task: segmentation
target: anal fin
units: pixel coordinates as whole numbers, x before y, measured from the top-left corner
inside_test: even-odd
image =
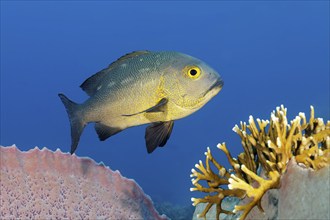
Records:
[[[146,128],[146,131],[145,135],[146,145],[148,153],[152,153],[158,146],[163,147],[166,143],[170,136],[174,125],[174,121],[168,121],[166,122],[159,122],[153,123]]]
[[[101,123],[95,123],[95,129],[97,133],[100,140],[103,141],[112,136],[123,130],[119,128],[110,127]]]

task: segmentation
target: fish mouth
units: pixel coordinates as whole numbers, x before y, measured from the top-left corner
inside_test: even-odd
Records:
[[[224,84],[224,82],[220,79],[219,79],[215,81],[211,86],[203,95],[203,97],[210,93],[211,91],[215,91],[216,94],[221,90]]]
[[[177,104],[178,103],[174,103],[181,108],[195,111],[199,109],[204,105],[213,97],[219,93],[222,88],[224,84],[224,82],[219,78],[220,79],[216,79],[216,80],[205,92],[201,93],[198,99],[193,105],[186,105],[185,102],[185,96],[186,95],[182,96],[183,100],[183,103]]]

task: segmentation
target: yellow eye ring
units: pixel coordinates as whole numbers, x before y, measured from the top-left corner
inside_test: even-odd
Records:
[[[199,67],[195,66],[191,66],[193,67],[188,67],[186,73],[188,77],[192,79],[196,79],[201,75],[201,71]]]

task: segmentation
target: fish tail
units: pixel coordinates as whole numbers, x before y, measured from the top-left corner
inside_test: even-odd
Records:
[[[69,99],[63,94],[58,94],[65,107],[69,117],[71,128],[71,141],[72,141],[71,145],[71,149],[70,153],[73,154],[75,151],[78,145],[80,137],[86,124],[82,119],[81,115],[78,114],[79,106],[78,104],[74,102]]]

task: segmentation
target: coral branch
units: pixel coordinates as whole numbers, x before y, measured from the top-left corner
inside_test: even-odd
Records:
[[[234,213],[238,211],[243,211],[242,216],[241,214],[240,219],[244,219],[251,210],[252,208],[256,206],[259,201],[261,201],[261,199],[265,192],[269,189],[275,188],[278,186],[280,174],[276,171],[273,171],[269,172],[269,180],[265,180],[246,168],[243,164],[242,166],[242,170],[259,184],[259,187],[255,188],[244,181],[238,178],[234,175],[229,180],[230,184],[227,186],[231,189],[239,189],[244,190],[249,198],[253,198],[253,200],[249,203],[245,205],[239,206],[235,206]]]
[[[197,177],[191,181],[195,187],[190,190],[208,193],[204,198],[197,199],[193,198],[193,206],[202,203],[208,203],[204,210],[199,216],[203,218],[212,206],[216,204],[217,216],[218,220],[221,213],[227,214],[231,211],[221,209],[221,204],[224,198],[230,196],[236,197],[240,199],[247,197],[251,199],[249,203],[240,206],[236,206],[233,212],[242,211],[240,219],[244,219],[252,209],[257,205],[262,212],[261,201],[262,197],[268,189],[278,188],[281,175],[286,171],[288,162],[294,156],[297,163],[301,163],[310,168],[317,170],[330,164],[330,120],[325,124],[322,118],[315,118],[314,108],[311,106],[310,120],[306,120],[305,114],[301,113],[288,123],[287,116],[287,109],[282,105],[276,108],[271,114],[270,120],[264,120],[256,119],[256,123],[252,116],[249,117],[249,125],[240,121],[240,128],[237,124],[232,130],[237,133],[241,139],[242,146],[244,151],[238,155],[238,159],[233,158],[229,151],[224,143],[216,145],[220,150],[224,152],[232,169],[227,169],[217,162],[214,158],[209,148],[207,147],[205,167],[201,161],[196,165],[197,171],[192,169],[191,177]],[[218,169],[218,172],[211,171],[210,162]],[[199,181],[206,180],[207,187],[202,186]],[[263,176],[257,175],[260,168],[263,172]],[[224,188],[227,184],[228,188]]]

